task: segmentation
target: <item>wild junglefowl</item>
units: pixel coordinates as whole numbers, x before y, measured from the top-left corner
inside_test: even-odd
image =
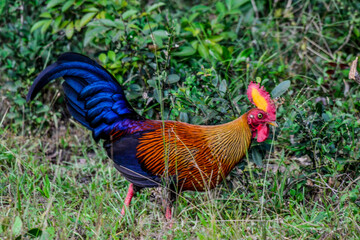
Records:
[[[269,124],[276,126],[276,108],[268,93],[260,86],[251,82],[247,91],[248,98],[257,108],[252,109],[235,120],[225,124],[214,126],[199,126],[181,122],[149,120],[136,113],[127,100],[121,86],[111,74],[96,62],[82,55],[74,53],[65,53],[58,58],[57,62],[49,66],[37,76],[27,96],[27,101],[31,101],[45,85],[52,80],[61,77],[65,80],[62,85],[64,91],[68,109],[73,117],[92,132],[95,140],[103,139],[108,156],[112,159],[117,170],[131,183],[121,212],[125,214],[125,206],[129,206],[134,193],[142,188],[162,186],[167,185],[172,193],[178,193],[185,190],[202,191],[214,188],[227,176],[234,167],[246,154],[252,139],[256,137],[258,142],[265,141],[269,134]],[[171,219],[171,204],[169,203],[166,210],[166,218]]]

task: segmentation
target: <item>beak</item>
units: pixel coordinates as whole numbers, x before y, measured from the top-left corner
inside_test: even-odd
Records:
[[[267,124],[274,126],[274,127],[278,127],[278,124],[275,122],[270,122]]]

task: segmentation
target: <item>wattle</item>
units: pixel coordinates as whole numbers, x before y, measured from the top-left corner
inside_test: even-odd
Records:
[[[262,142],[266,140],[269,135],[269,128],[267,124],[263,124],[265,125],[260,125],[256,128],[257,130],[257,140],[258,142]]]

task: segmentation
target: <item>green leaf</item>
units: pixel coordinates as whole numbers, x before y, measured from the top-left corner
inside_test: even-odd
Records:
[[[199,4],[201,5],[196,5],[193,7],[192,7],[190,11],[193,12],[204,12],[208,11],[211,7],[203,5]]]
[[[35,228],[31,229],[25,234],[31,238],[33,238],[40,237],[42,234],[42,230],[38,228]]]
[[[64,2],[62,1],[64,0],[52,0],[50,1],[49,1],[46,7],[49,9],[50,8],[52,8]]]
[[[215,36],[211,36],[209,39],[210,41],[215,43],[220,41],[223,40],[224,37],[219,35]]]
[[[48,19],[50,20],[45,20],[47,21],[43,23],[45,24],[43,24],[41,29],[41,33],[44,34],[52,22],[52,19]]]
[[[61,29],[65,29],[67,25],[68,25],[70,21],[66,20],[65,19],[62,23],[61,21],[61,25],[58,27]]]
[[[128,27],[132,29],[138,30],[142,30],[138,27],[140,26],[136,26],[138,25],[131,23],[133,24],[129,24]]]
[[[40,14],[40,17],[45,18],[51,18],[51,14],[48,12],[44,12]]]
[[[2,14],[4,7],[5,9],[6,4],[6,0],[0,0],[0,14]]]
[[[165,5],[166,4],[162,2],[158,2],[160,3],[157,3],[149,7],[146,12],[149,13],[154,10],[160,7]]]
[[[200,15],[200,13],[198,12],[197,12],[193,13],[193,14],[189,16],[189,20],[187,21],[192,22],[196,19],[196,17]]]
[[[272,98],[276,98],[279,97],[287,91],[290,86],[290,82],[291,83],[289,80],[285,80],[287,81],[282,82],[273,89],[271,93]]]
[[[359,194],[359,190],[357,189],[353,189],[349,194],[349,198],[352,202],[356,202],[354,201],[358,200]]]
[[[88,45],[92,40],[94,38],[99,34],[104,31],[108,30],[108,28],[104,26],[99,26],[97,27],[96,27],[92,29],[88,29],[85,34],[84,41],[84,46]]]
[[[205,59],[208,59],[209,57],[209,51],[207,47],[203,44],[200,44],[198,47],[198,51],[201,57]]]
[[[261,166],[263,165],[262,160],[262,156],[259,150],[257,149],[259,148],[252,148],[252,160],[257,166]]]
[[[226,9],[224,4],[221,2],[217,2],[216,4],[216,8],[219,13],[224,14],[226,13]]]
[[[156,88],[156,81],[152,79],[151,79],[147,81],[147,84],[152,87],[155,88]]]
[[[62,20],[62,15],[60,15],[55,19],[53,27],[53,31],[57,31],[58,30]]]
[[[230,10],[232,9],[233,1],[234,0],[225,0],[226,5],[229,11]]]
[[[179,52],[175,52],[171,54],[174,56],[179,56],[181,57],[194,55],[196,52],[196,50],[194,48],[190,47],[182,47],[180,51]]]
[[[320,212],[315,218],[313,221],[314,223],[318,223],[319,222],[325,218],[327,217],[327,216],[326,212]]]
[[[125,20],[130,17],[135,15],[138,11],[138,10],[131,9],[133,10],[129,10],[123,13],[122,16],[123,20]]]
[[[296,190],[292,189],[291,188],[289,192],[291,196],[295,196],[296,194]]]
[[[154,41],[157,46],[157,47],[161,48],[163,46],[163,42],[161,37],[157,36],[154,36]]]
[[[95,13],[99,12],[99,9],[95,7],[88,7],[90,8],[86,8],[82,11],[85,12],[97,12]]]
[[[250,0],[232,0],[232,9],[238,8],[239,7],[245,4],[250,2]]]
[[[227,83],[225,79],[223,79],[220,84],[219,89],[221,96],[224,96],[227,90]]]
[[[142,87],[140,85],[136,84],[132,84],[129,86],[131,90],[137,92],[141,92],[142,91]]]
[[[228,32],[222,32],[220,35],[226,39],[228,39],[232,41],[234,41],[237,37],[236,33],[231,31],[226,31]]]
[[[22,229],[22,221],[20,217],[18,216],[16,216],[15,220],[12,226],[12,232],[14,236],[15,234],[15,236],[20,234]]]
[[[168,79],[167,79],[169,84],[172,84],[178,82],[180,79],[179,75],[175,74],[170,74],[169,76],[168,74]]]
[[[353,31],[354,29],[354,33],[358,39],[360,36],[360,30],[356,27],[354,27]],[[1,13],[1,12],[0,11],[0,13]]]
[[[15,103],[20,106],[24,105],[26,102],[26,100],[24,98],[20,97],[19,97],[15,99],[14,102]]]
[[[238,56],[235,61],[234,65],[236,65],[247,60],[245,59],[250,56],[253,52],[253,48],[246,48],[248,49],[244,49]]]
[[[31,33],[42,26],[44,23],[48,21],[49,20],[42,20],[37,22],[32,26],[32,27],[30,31]]]
[[[55,234],[55,228],[53,227],[48,227],[46,230],[46,231],[51,238],[52,240],[54,238]]]
[[[98,22],[105,26],[110,27],[118,27],[115,22],[109,19],[102,19],[98,20]]]
[[[169,37],[167,36],[169,35],[167,31],[163,30],[155,30],[157,31],[153,31],[153,35],[156,37],[165,38]]]
[[[222,45],[216,44],[214,44],[211,48],[215,51],[220,55],[224,54],[223,53],[223,50],[221,46]]]
[[[152,22],[145,24],[143,28],[143,31],[149,31],[150,29],[154,29],[158,27],[158,24],[153,22]]]
[[[328,122],[330,119],[331,121],[331,119],[327,113],[322,113],[322,119],[326,122]]]
[[[179,116],[179,120],[182,122],[188,122],[189,120],[188,114],[184,112],[180,112]]]
[[[98,13],[96,12],[90,12],[86,14],[81,18],[80,25],[80,27],[82,27],[88,23],[89,21],[93,19],[93,17]]]
[[[67,10],[74,4],[75,0],[68,0],[62,7],[61,11],[64,12]]]
[[[81,31],[80,20],[78,19],[74,21],[74,26],[76,31]]]
[[[65,34],[68,39],[71,39],[74,33],[74,23],[72,22],[70,22],[67,26],[65,30]]]
[[[50,196],[51,189],[51,185],[50,181],[48,177],[48,176],[47,174],[43,180],[43,191],[46,198],[49,198]]]
[[[116,58],[116,56],[115,52],[110,50],[110,52],[109,50],[107,54],[109,58],[109,59],[114,62],[115,62]]]
[[[193,41],[190,43],[193,49],[197,49],[199,44],[200,43],[196,40],[194,41]],[[195,52],[196,52],[196,51],[195,50]]]
[[[105,53],[101,53],[98,58],[99,58],[99,59],[102,63],[106,63],[107,57]]]

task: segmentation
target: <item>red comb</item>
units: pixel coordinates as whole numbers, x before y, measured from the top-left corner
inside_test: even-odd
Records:
[[[260,85],[253,82],[250,82],[247,92],[248,98],[252,104],[254,104],[257,108],[267,112],[271,120],[275,121],[276,119],[276,107],[273,100],[271,98],[269,93],[265,90],[263,86],[260,87]]]

